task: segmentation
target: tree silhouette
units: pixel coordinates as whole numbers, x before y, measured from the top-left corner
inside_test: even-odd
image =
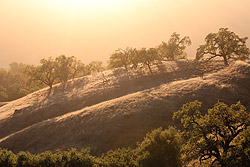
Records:
[[[131,60],[130,58],[133,51],[133,49],[128,47],[124,50],[125,49],[119,49],[114,52],[111,56],[109,62],[109,67],[114,68],[120,67],[124,67],[128,73],[128,65],[131,64]]]
[[[174,60],[174,59],[184,55],[185,52],[184,51],[186,48],[186,46],[190,46],[191,45],[191,41],[189,37],[187,36],[183,37],[181,40],[180,35],[181,34],[177,34],[175,31],[171,36],[168,42],[162,42],[162,44],[158,47],[160,54],[164,57],[165,57],[170,60]]]
[[[72,57],[72,62],[70,70],[70,73],[73,80],[75,77],[87,75],[86,72],[86,68],[84,62],[83,64],[81,60],[77,60],[73,55]]]
[[[65,83],[66,82],[71,78],[70,73],[71,75],[71,70],[73,69],[71,69],[74,59],[74,57],[73,56],[69,57],[64,56],[66,55],[61,55],[57,57],[56,57],[54,65],[55,65],[55,68],[58,78],[60,81]]]
[[[104,70],[104,66],[103,68],[102,63],[101,61],[94,61],[90,62],[87,66],[88,70],[89,70],[88,74],[90,74],[92,72],[100,72]]]
[[[40,61],[41,65],[36,67],[32,65],[33,66],[27,66],[26,71],[26,75],[30,77],[31,80],[37,80],[43,83],[44,84],[49,86],[50,88],[51,89],[56,80],[57,76],[57,74],[55,68],[55,62],[51,57],[47,59],[43,59]]]
[[[138,51],[136,55],[137,58],[136,58],[139,63],[142,63],[147,66],[151,74],[153,74],[151,67],[151,66],[153,62],[158,60],[159,62],[161,59],[161,58],[156,49],[155,48],[151,48],[147,49],[145,48],[143,48],[139,50]]]
[[[210,55],[210,57],[206,60],[208,61],[216,57],[221,57],[224,59],[224,63],[227,67],[228,61],[231,57],[235,57],[243,59],[247,58],[249,56],[250,52],[249,48],[247,48],[246,43],[247,37],[243,38],[241,38],[233,32],[229,31],[228,28],[220,28],[218,33],[211,33],[206,36],[205,40],[205,44],[200,46],[197,50],[196,57],[197,61],[204,57],[204,55]]]

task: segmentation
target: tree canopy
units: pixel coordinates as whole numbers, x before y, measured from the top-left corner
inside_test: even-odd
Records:
[[[156,47],[146,48],[144,47],[140,49],[127,47],[126,49],[118,49],[113,53],[112,53],[108,62],[110,68],[124,67],[128,73],[128,69],[129,65],[133,65],[131,66],[136,69],[138,65],[142,65],[146,66],[149,70],[151,75],[153,72],[151,68],[152,63],[156,61],[160,61],[164,58],[166,58],[170,60],[174,60],[174,59],[186,57],[186,55],[185,50],[187,46],[191,45],[191,41],[189,37],[187,36],[181,38],[180,35],[181,34],[173,33],[167,43],[163,42],[162,43],[162,44]]]
[[[160,54],[164,57],[165,57],[170,60],[173,60],[180,57],[183,57],[185,52],[183,51],[187,48],[186,47],[191,45],[191,41],[189,37],[187,36],[181,38],[179,33],[178,35],[175,31],[170,37],[170,38],[166,44],[166,42],[162,42],[162,43],[159,47]]]
[[[141,166],[144,167],[150,167],[155,166],[160,167],[164,167],[168,166],[173,167],[177,167],[182,166],[181,147],[184,141],[180,132],[180,131],[173,127],[169,127],[168,129],[164,130],[161,128],[156,129],[146,135],[146,136],[142,142],[138,144],[138,148],[137,149],[139,153],[138,161]]]
[[[69,57],[66,57],[65,55],[61,55],[55,58],[55,69],[57,76],[61,83],[62,82],[66,82],[71,78],[70,74],[71,76],[71,68],[73,64],[74,58],[73,56]]]
[[[128,65],[131,64],[131,55],[133,51],[133,49],[128,47],[125,49],[121,49],[115,50],[115,52],[110,56],[109,63],[109,67],[112,68],[122,67],[123,66],[126,70],[127,72],[128,70]]]
[[[21,97],[25,95],[41,88],[42,88],[42,85],[37,82],[35,82],[31,84],[25,75],[25,69],[27,65],[20,63],[18,63],[14,62],[10,64],[9,69],[0,69],[0,102],[5,101],[9,101],[14,100]]]
[[[222,57],[224,60],[224,64],[228,66],[228,59],[234,57],[238,58],[243,59],[247,58],[249,56],[250,52],[249,48],[246,45],[247,37],[243,38],[241,38],[233,32],[229,31],[229,29],[227,28],[220,28],[218,33],[211,33],[206,36],[205,40],[205,44],[200,46],[197,50],[196,57],[197,61],[204,57],[204,55],[209,55],[209,56],[208,60],[212,59],[216,57]]]
[[[238,148],[242,145],[236,142],[238,137],[249,127],[250,123],[250,114],[243,105],[239,102],[230,106],[226,105],[225,103],[221,102],[216,103],[213,108],[209,109],[204,116],[200,110],[201,108],[201,102],[195,101],[183,105],[180,111],[175,112],[173,118],[180,119],[182,124],[185,129],[185,132],[189,139],[187,140],[185,148],[187,152],[186,151],[186,155],[193,158],[197,157],[202,162],[211,162],[211,165],[219,164],[223,167],[235,166],[236,164],[241,162],[242,156],[238,157],[235,156]]]
[[[161,128],[156,129],[146,134],[146,136],[142,141],[137,143],[137,147],[133,149],[131,148],[121,148],[103,153],[101,157],[91,156],[89,148],[78,151],[73,148],[64,151],[58,150],[55,152],[47,151],[36,154],[31,154],[28,152],[21,152],[15,154],[5,149],[0,149],[0,166],[28,166],[32,167],[43,166],[62,166],[111,167],[150,167],[155,166],[159,167],[193,166],[211,166],[234,167],[250,166],[250,114],[243,105],[239,102],[230,106],[226,105],[225,103],[219,102],[205,112],[201,110],[202,102],[196,101],[185,104],[180,110],[174,113],[173,119],[180,119],[183,126],[183,131],[177,129],[171,126],[165,130]]]
[[[36,67],[32,65],[33,66],[27,66],[26,73],[30,78],[32,80],[37,80],[44,84],[49,86],[51,88],[56,81],[58,74],[57,74],[55,61],[51,58],[51,57],[47,59],[43,59],[40,61],[41,65]]]
[[[89,70],[88,74],[90,74],[92,72],[100,72],[104,70],[103,63],[100,61],[93,61],[89,63],[86,68],[88,68],[88,72]]]
[[[151,67],[152,63],[155,61],[160,61],[161,59],[161,58],[156,49],[155,48],[151,48],[147,49],[145,48],[143,48],[137,51],[137,54],[134,55],[137,56],[138,60],[136,61],[139,63],[141,63],[147,66],[151,74],[153,74]]]

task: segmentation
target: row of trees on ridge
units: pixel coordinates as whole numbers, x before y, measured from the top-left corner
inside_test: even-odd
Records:
[[[86,65],[79,60],[74,57],[75,56],[67,57],[65,55],[61,55],[61,56],[56,57],[54,61],[51,57],[47,59],[42,59],[40,62],[41,65],[37,66],[30,65],[26,67],[26,72],[27,76],[29,76],[31,80],[37,80],[48,86],[52,89],[53,84],[60,82],[66,83],[69,79],[74,79],[74,78],[83,76],[91,74],[91,72],[100,72],[102,69],[103,71],[102,62],[98,61],[93,61],[87,65]]]
[[[24,96],[30,93],[45,87],[48,86],[52,89],[53,84],[61,82],[66,82],[70,79],[74,79],[74,78],[83,76],[88,75],[94,72],[99,72],[103,70],[102,62],[98,61],[93,61],[86,65],[79,60],[77,60],[74,56],[68,57],[61,55],[54,59],[50,58],[41,60],[40,65],[36,66],[32,65],[28,65],[21,63],[17,63],[15,62],[10,64],[10,70],[0,69],[0,102],[14,100]]]
[[[180,34],[174,33],[173,33],[170,38],[168,42],[162,42],[158,47],[146,49],[146,48],[139,49],[126,47],[128,48],[124,49],[119,49],[112,53],[109,60],[109,67],[111,68],[124,67],[128,73],[128,68],[131,64],[133,68],[137,68],[138,64],[141,64],[147,66],[151,74],[153,74],[151,67],[152,63],[156,61],[162,61],[164,58],[169,60],[173,60],[179,58],[184,58],[186,57],[185,48],[190,45],[191,45],[191,41],[189,37],[186,36],[182,38],[181,39]]]
[[[62,55],[55,58],[55,60],[51,58],[41,60],[39,66],[19,64],[14,62],[9,72],[2,69],[0,71],[0,101],[12,100],[23,96],[31,92],[39,89],[45,86],[52,88],[53,84],[61,82],[66,82],[70,79],[91,74],[91,72],[99,72],[105,69],[100,61],[94,61],[86,65],[75,57],[74,56],[68,57]],[[151,74],[153,74],[151,67],[154,62],[159,62],[165,59],[172,60],[182,58],[186,58],[186,54],[185,51],[186,47],[191,45],[191,39],[187,36],[181,38],[179,33],[173,33],[168,41],[163,43],[156,47],[147,49],[145,48],[138,49],[134,48],[118,49],[113,53],[111,55],[108,62],[108,68],[124,67],[128,73],[129,67],[137,68],[140,64],[146,66]],[[216,57],[222,57],[226,66],[230,63],[227,61],[231,58],[237,58],[243,60],[249,58],[250,52],[249,48],[246,45],[247,37],[241,38],[233,32],[232,32],[227,28],[222,28],[216,33],[211,33],[206,36],[205,40],[205,44],[199,46],[197,50],[196,57],[196,61],[206,60],[202,62],[206,62]],[[20,69],[17,71],[13,72],[13,68]],[[29,80],[24,77],[28,75]]]
[[[114,68],[120,67],[124,67],[128,72],[128,66],[131,65],[136,68],[140,64],[147,66],[152,75],[151,64],[156,61],[162,61],[163,59],[172,60],[179,58],[185,58],[186,56],[185,50],[187,46],[191,46],[191,39],[187,36],[181,38],[180,34],[174,33],[170,37],[169,42],[165,42],[154,48],[145,49],[147,48],[138,49],[134,48],[119,49],[114,52],[110,57],[109,62],[109,67]],[[206,36],[205,40],[205,44],[199,46],[197,50],[196,56],[196,60],[203,60],[208,61],[216,57],[222,57],[226,66],[228,66],[228,60],[231,58],[238,58],[242,60],[249,58],[250,50],[246,45],[247,37],[241,39],[236,33],[232,32],[227,28],[220,28],[217,33],[211,33]],[[206,59],[205,56],[209,56]]]

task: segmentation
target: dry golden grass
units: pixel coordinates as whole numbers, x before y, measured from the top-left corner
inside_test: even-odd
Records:
[[[209,67],[205,69],[205,74],[203,78],[199,77],[200,71],[194,67],[192,62],[188,61],[169,61],[162,64],[153,65],[154,75],[150,76],[145,68],[143,72],[131,71],[129,77],[119,69],[112,71],[105,71],[104,75],[108,82],[103,82],[103,75],[100,73],[69,81],[66,85],[58,84],[50,91],[47,88],[33,93],[20,99],[8,103],[0,108],[0,147],[8,148],[14,151],[30,151],[34,153],[49,150],[64,149],[70,147],[82,148],[83,147],[91,147],[93,153],[97,154],[120,147],[135,146],[136,142],[143,139],[146,133],[152,129],[172,125],[179,126],[178,122],[172,121],[172,113],[176,111],[185,103],[198,99],[204,103],[204,109],[210,107],[219,100],[229,104],[241,101],[250,110],[250,67],[249,63],[239,61],[233,62],[229,67],[225,68],[221,62],[213,62]]]

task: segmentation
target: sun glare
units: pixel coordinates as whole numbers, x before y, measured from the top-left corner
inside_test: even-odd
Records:
[[[83,10],[83,12],[86,11],[92,11],[99,12],[111,10],[120,10],[127,7],[134,0],[50,0],[47,2],[51,4],[54,4],[52,5],[61,10],[67,10],[76,11]]]

